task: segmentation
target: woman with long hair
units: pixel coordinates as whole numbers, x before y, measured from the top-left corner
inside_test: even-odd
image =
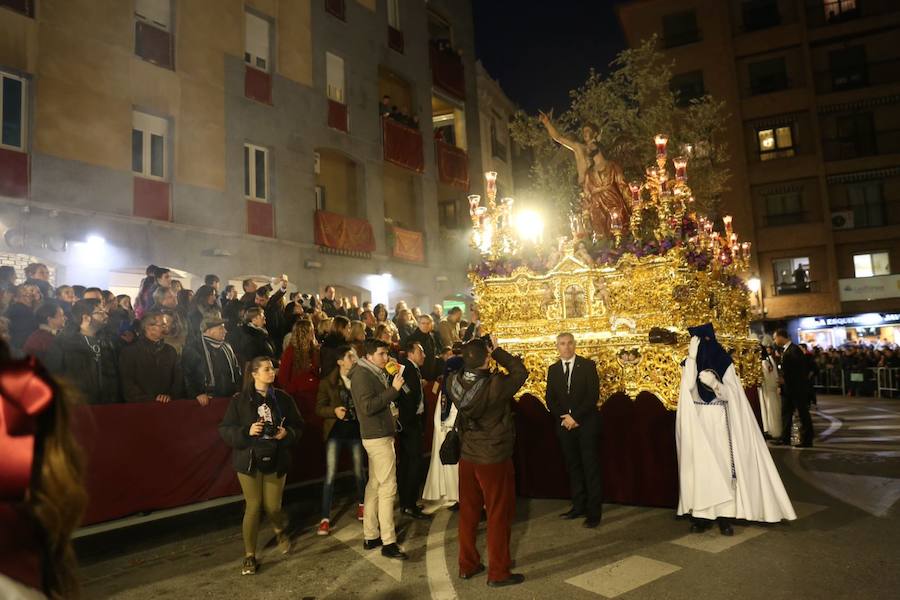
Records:
[[[0,343],[0,414],[15,415],[14,420],[0,428],[0,446],[5,456],[0,490],[0,598],[16,598],[47,597],[53,599],[72,599],[80,596],[76,572],[77,565],[71,543],[71,535],[80,523],[88,498],[82,484],[84,472],[81,452],[70,430],[71,401],[60,387],[35,360],[11,361],[5,344]],[[8,435],[15,425],[21,431],[32,431],[29,435]]]
[[[376,319],[376,324],[384,324],[391,330],[391,344],[397,344],[399,341],[399,332],[396,326],[388,317],[388,312],[385,305],[379,302],[373,309],[373,313]]]
[[[295,399],[301,412],[305,419],[314,414],[319,377],[319,353],[318,344],[315,338],[311,321],[307,319],[299,319],[295,323],[291,333],[289,345],[285,349],[281,358],[277,380],[279,385]]]
[[[147,269],[147,277],[141,283],[139,293],[135,303],[135,317],[140,320],[145,312],[153,308],[153,296],[157,289],[161,287],[169,288],[171,285],[171,271],[167,268],[150,265]]]
[[[199,287],[194,294],[187,312],[187,317],[190,324],[190,328],[192,335],[199,334],[202,321],[208,318],[222,318],[221,310],[218,305],[215,287],[204,285]]]
[[[394,338],[394,331],[392,328],[393,323],[388,322],[384,323],[380,323],[376,326],[373,338],[384,342],[389,345],[389,355],[395,360],[399,360],[399,347]]]
[[[364,343],[366,338],[365,325],[362,321],[355,320],[350,322],[349,342],[356,352],[358,357],[361,353],[365,357],[364,348]]]
[[[314,314],[314,320],[317,316],[318,319],[316,323],[316,336],[318,341],[321,342],[330,334],[332,326],[333,319],[322,312],[321,314]]]
[[[286,532],[288,518],[281,508],[283,491],[287,473],[291,465],[290,447],[296,442],[302,433],[304,422],[293,399],[285,392],[274,387],[275,369],[270,358],[261,356],[249,361],[245,370],[243,391],[232,399],[219,426],[220,435],[233,450],[233,462],[246,504],[242,528],[245,553],[241,575],[251,575],[257,572],[256,548],[261,510],[265,511],[273,525],[279,551],[286,555],[291,549],[291,540]]]

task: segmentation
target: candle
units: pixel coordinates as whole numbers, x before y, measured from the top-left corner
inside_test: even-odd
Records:
[[[485,173],[486,188],[486,192],[490,200],[496,196],[496,188],[497,172],[493,171],[489,171]]]
[[[619,216],[617,212],[611,212],[611,226],[613,230],[617,230],[621,229],[621,224]]]
[[[738,243],[737,242],[738,237],[736,233],[731,233],[729,237],[730,243],[733,247],[734,246]]]
[[[658,168],[654,166],[650,166],[652,167],[648,167],[646,171],[648,178],[652,179],[656,179],[658,176]]]
[[[727,215],[723,217],[723,222],[725,226],[726,230],[726,233],[730,234],[731,233],[732,223],[732,216],[728,215]]]
[[[689,143],[686,143],[682,145],[682,149],[685,155],[690,156],[692,156],[693,150],[693,145]]]
[[[686,167],[688,159],[683,156],[680,156],[673,159],[673,161],[676,171],[676,180],[683,183],[686,179]]]
[[[631,195],[632,205],[636,206],[640,204],[640,196],[641,182],[637,181],[633,181],[628,184]]]
[[[655,136],[655,142],[656,146],[657,156],[666,156],[666,147],[668,140],[668,135],[660,133]]]
[[[477,194],[473,194],[468,196],[469,205],[470,209],[470,215],[474,216],[476,210],[479,206],[481,200],[481,196]]]

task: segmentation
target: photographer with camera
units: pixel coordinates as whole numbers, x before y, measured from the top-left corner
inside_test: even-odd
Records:
[[[351,391],[351,372],[356,366],[358,358],[353,348],[348,345],[337,347],[337,367],[318,383],[316,414],[323,419],[323,433],[325,441],[326,470],[323,487],[321,519],[317,532],[321,536],[330,534],[330,512],[332,507],[334,483],[340,451],[343,447],[349,449],[352,458],[357,492],[357,520],[363,520],[363,506],[366,483],[365,467],[363,461],[363,449],[359,423]]]
[[[510,573],[511,562],[509,544],[515,509],[515,483],[512,457],[515,441],[515,427],[512,409],[513,397],[526,381],[528,373],[522,360],[498,347],[496,336],[491,335],[469,341],[462,346],[463,369],[449,375],[446,384],[447,395],[459,411],[457,422],[461,444],[459,467],[459,574],[462,579],[468,579],[484,571],[476,545],[476,535],[482,508],[487,510],[487,542],[489,557],[488,586],[499,587],[523,583],[524,575]],[[492,358],[508,372],[491,371],[490,362]]]
[[[304,423],[294,401],[288,394],[274,387],[275,369],[269,356],[258,356],[249,362],[245,373],[243,391],[232,399],[219,427],[220,435],[233,450],[233,462],[246,503],[242,529],[245,552],[241,575],[255,574],[258,568],[256,549],[261,507],[265,510],[274,527],[279,551],[284,554],[290,552],[291,542],[286,532],[287,517],[281,510],[282,497],[286,476],[291,464],[290,448],[301,435]]]

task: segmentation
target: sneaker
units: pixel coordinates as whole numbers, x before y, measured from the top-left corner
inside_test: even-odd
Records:
[[[282,554],[288,554],[291,549],[291,540],[289,536],[284,532],[276,533],[276,539],[278,551]]]
[[[357,520],[362,521],[364,520],[364,505],[362,504],[358,504],[356,515]]]
[[[317,535],[322,536],[326,536],[330,534],[330,523],[328,519],[322,519],[318,527],[317,531]]]
[[[258,564],[256,560],[255,556],[246,556],[242,564],[241,575],[251,575],[256,574],[258,568]]]

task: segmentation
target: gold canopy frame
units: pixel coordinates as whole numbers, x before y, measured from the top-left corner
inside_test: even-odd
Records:
[[[673,248],[663,256],[638,257],[626,253],[613,267],[591,266],[575,255],[570,241],[560,262],[543,275],[522,266],[507,276],[471,277],[484,331],[495,333],[506,350],[523,357],[530,376],[520,393],[533,395],[544,401],[547,368],[557,360],[556,335],[569,331],[575,336],[578,353],[596,361],[600,382],[600,403],[619,391],[634,399],[642,391],[655,395],[669,411],[677,408],[681,362],[687,354],[690,337],[686,328],[711,321],[721,344],[732,354],[736,369],[745,386],[756,386],[761,376],[757,340],[749,335],[750,303],[748,290],[721,273],[696,270],[688,265],[681,248]],[[677,335],[675,344],[649,343],[649,332],[654,327],[667,329]]]

